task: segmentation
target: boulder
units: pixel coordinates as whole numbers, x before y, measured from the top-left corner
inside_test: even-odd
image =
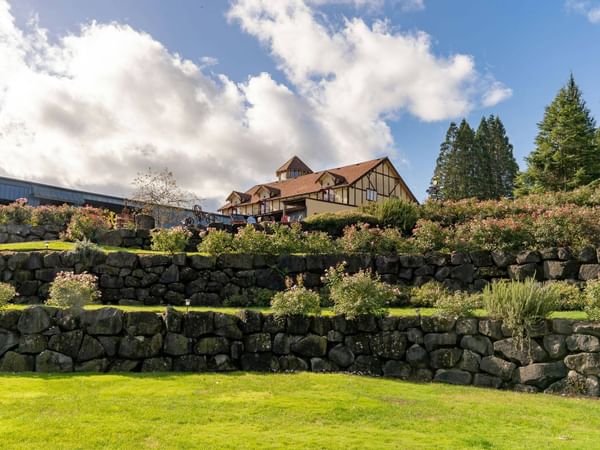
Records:
[[[456,348],[441,349],[435,350],[430,353],[430,366],[435,369],[448,368],[454,367],[460,360],[462,356],[463,350]]]
[[[600,353],[578,353],[580,354],[569,355],[565,357],[564,362],[568,368],[576,371],[584,375],[592,375],[596,376],[600,375]]]
[[[311,317],[307,316],[299,315],[293,315],[287,317],[286,321],[287,325],[287,332],[290,334],[299,335],[303,335],[307,333],[311,325]]]
[[[400,266],[404,268],[416,268],[421,267],[424,263],[424,257],[417,255],[401,255],[399,258]]]
[[[485,356],[493,354],[493,345],[491,341],[488,337],[480,335],[464,335],[460,342],[460,347],[473,351],[479,354]]]
[[[298,357],[289,355],[279,357],[279,370],[286,372],[305,371],[309,370],[309,366],[306,361]]]
[[[534,363],[546,361],[548,355],[541,347],[538,343],[531,339],[525,339],[521,342],[515,338],[507,338],[493,343],[494,351],[500,354],[506,359],[517,362],[522,365]]]
[[[505,268],[515,263],[516,259],[515,255],[509,252],[503,251],[493,251],[491,256],[494,264],[500,268]]]
[[[76,358],[80,349],[84,334],[82,330],[76,330],[55,335],[50,338],[48,344],[48,348],[54,351],[68,356],[72,358]]]
[[[383,376],[387,377],[404,379],[408,379],[411,375],[411,366],[405,362],[392,360],[389,360],[384,364],[383,369]]]
[[[406,351],[407,343],[406,335],[401,333],[398,331],[386,331],[373,335],[372,334],[370,346],[373,354],[387,359],[399,359],[403,358]]]
[[[371,343],[371,335],[365,334],[361,334],[359,335],[353,335],[347,336],[344,340],[345,345],[355,354],[371,354],[370,341]]]
[[[139,366],[140,362],[135,360],[117,359],[112,362],[109,368],[109,372],[132,372],[136,370]]]
[[[479,333],[480,333],[493,339],[494,340],[503,339],[502,325],[502,321],[498,320],[486,319],[479,321]]]
[[[200,338],[196,346],[196,353],[203,355],[229,354],[229,342],[226,338],[222,337],[212,337],[208,337]]]
[[[284,332],[286,327],[286,318],[284,317],[277,316],[273,314],[268,314],[264,316],[264,318],[262,327],[262,331],[267,332],[273,334]]]
[[[536,251],[526,250],[517,253],[516,258],[516,263],[519,264],[536,263],[541,262],[541,256],[539,252]]]
[[[242,254],[232,253],[230,254],[222,254],[217,258],[217,262],[218,266],[224,269],[248,270],[253,268],[253,255],[249,254]]]
[[[45,350],[36,357],[35,363],[36,371],[39,372],[73,372],[73,361],[71,357],[51,350]]]
[[[508,274],[511,279],[518,281],[523,281],[528,278],[535,277],[540,277],[542,271],[539,269],[538,264],[534,263],[528,263],[526,264],[516,265],[512,265],[508,266]]]
[[[119,356],[128,359],[135,359],[150,358],[158,355],[162,348],[162,336],[159,334],[151,337],[145,336],[132,336],[126,335],[121,339],[118,352]]]
[[[409,342],[417,344],[423,344],[424,342],[424,336],[422,331],[418,328],[409,328],[406,332],[407,338]]]
[[[456,333],[459,335],[473,335],[478,334],[478,319],[474,318],[458,318],[456,322]]]
[[[184,313],[181,312],[172,307],[167,307],[167,308],[163,316],[163,318],[167,332],[180,333],[183,327]]]
[[[80,327],[81,323],[81,317],[84,312],[80,309],[76,308],[60,309],[55,318],[55,322],[61,329],[65,331],[71,331],[76,329]]]
[[[397,274],[399,267],[399,260],[398,256],[392,255],[394,256],[377,256],[375,259],[375,264],[376,270],[378,274]]]
[[[600,394],[598,379],[597,377],[593,376],[586,377],[580,374],[575,371],[571,370],[566,377],[552,384],[544,391],[545,393],[567,395],[580,395],[596,397]]]
[[[303,356],[310,357],[321,357],[325,356],[327,349],[327,341],[325,337],[310,334],[304,337],[292,342],[291,347],[292,352],[297,353]]]
[[[133,336],[140,335],[154,335],[162,332],[163,322],[159,314],[151,312],[129,312],[125,314],[125,329],[126,333]]]
[[[168,332],[165,337],[163,347],[164,351],[167,355],[176,356],[180,356],[189,353],[190,349],[190,344],[191,340],[183,335],[175,333]]]
[[[244,338],[244,348],[246,352],[256,353],[257,352],[270,352],[272,348],[271,341],[271,335],[268,333],[256,333],[248,335]]]
[[[468,284],[473,282],[473,276],[475,270],[473,264],[465,264],[453,267],[452,267],[450,277],[458,280],[463,283]]]
[[[82,324],[88,334],[97,335],[118,335],[121,331],[123,327],[123,318],[124,314],[121,310],[114,308],[102,308],[97,310],[85,310],[82,316]]]
[[[280,355],[285,355],[290,353],[291,349],[291,341],[290,336],[284,333],[277,333],[273,339],[273,346],[272,344],[273,353]]]
[[[472,262],[476,267],[489,266],[493,264],[491,252],[482,250],[483,251],[476,251],[470,252],[470,258]]]
[[[312,372],[335,372],[340,369],[333,363],[325,359],[321,358],[311,358],[310,363]]]
[[[241,364],[242,370],[247,371],[270,372],[277,371],[279,368],[279,363],[277,358],[270,353],[244,353],[241,357]]]
[[[100,359],[95,359],[75,364],[74,369],[75,372],[83,372],[102,373],[107,371],[110,365],[110,361],[106,358],[102,358]]]
[[[573,332],[577,334],[586,334],[598,337],[600,337],[600,322],[578,322],[573,324]]]
[[[253,333],[260,332],[262,328],[262,321],[263,317],[261,313],[255,311],[249,310],[243,310],[237,313],[238,318],[240,319],[239,326],[244,333]]]
[[[89,335],[85,335],[81,344],[81,346],[77,355],[77,361],[82,361],[97,360],[105,355],[104,347],[98,340],[94,338]]]
[[[406,355],[406,360],[412,368],[427,368],[429,365],[429,354],[424,348],[417,344],[415,344],[408,348]]]
[[[34,370],[34,357],[29,355],[25,355],[12,351],[8,351],[0,360],[0,372],[29,372]]]
[[[35,307],[30,307],[22,311],[17,326],[18,329],[21,334],[35,334],[40,333],[48,329],[51,324],[50,318],[45,308],[40,306],[33,306]]]
[[[471,384],[472,378],[472,374],[466,371],[455,369],[441,369],[436,371],[435,375],[433,380],[437,382],[458,385],[467,385]]]
[[[167,372],[172,370],[172,362],[171,358],[165,357],[157,357],[155,358],[149,358],[144,360],[142,364],[141,371],[144,372]]]
[[[134,269],[136,267],[138,259],[136,253],[126,252],[112,252],[107,255],[106,264],[113,267],[122,268]]]
[[[205,335],[210,334],[214,331],[214,313],[210,312],[189,312],[183,316],[183,334],[188,337],[195,338]]]
[[[574,334],[567,337],[566,342],[567,348],[572,352],[596,352],[600,351],[600,339],[597,337],[588,335],[580,334]]]
[[[506,381],[510,381],[517,366],[513,363],[504,360],[495,356],[489,356],[482,358],[480,365],[481,370],[488,373],[500,378]]]
[[[47,348],[48,344],[48,338],[40,334],[34,334],[30,335],[21,335],[19,341],[19,345],[17,351],[24,354],[35,354],[40,353]]]
[[[569,335],[573,333],[573,326],[575,322],[574,320],[566,319],[552,319],[551,321],[552,327],[552,331],[558,334]],[[598,330],[600,334],[600,326]]]
[[[0,330],[18,331],[18,322],[21,315],[21,310],[7,310],[0,313]]]
[[[565,336],[556,334],[552,334],[544,336],[543,341],[543,345],[548,354],[551,359],[562,359],[567,353],[566,343]]]
[[[560,280],[577,278],[579,272],[580,266],[579,262],[575,261],[544,261],[543,265],[544,277],[545,279],[556,280]]]
[[[217,371],[218,372],[233,371],[237,369],[234,362],[232,360],[229,355],[219,354],[214,356],[209,362],[209,368]]]
[[[451,253],[450,258],[450,263],[455,266],[467,264],[471,263],[471,259],[469,255],[470,254],[455,251]]]
[[[517,378],[520,384],[533,385],[539,388],[544,388],[555,381],[566,376],[568,371],[566,365],[561,361],[557,362],[547,363],[534,363],[517,369]]]
[[[173,370],[177,372],[199,372],[203,371],[207,369],[207,362],[205,356],[194,355],[188,354],[189,355],[184,355],[174,358],[173,363]]]
[[[355,357],[352,351],[347,347],[343,345],[339,344],[330,350],[328,356],[331,361],[338,366],[342,368],[346,368],[350,366],[354,361]]]
[[[372,375],[381,375],[382,371],[382,365],[380,360],[376,357],[363,355],[360,355],[356,357],[354,362],[348,369],[349,372],[354,373]]]
[[[456,323],[456,319],[448,317],[434,316],[422,316],[421,319],[421,328],[424,333],[440,333],[452,331]]]
[[[500,378],[484,374],[479,373],[474,375],[473,381],[473,385],[480,387],[486,387],[490,388],[499,389],[502,385],[502,381]]]
[[[425,334],[423,339],[425,347],[429,352],[437,348],[446,346],[455,346],[457,342],[457,337],[456,333],[452,332],[445,333],[431,333]]]
[[[480,355],[470,350],[464,350],[460,361],[458,365],[459,369],[468,371],[474,373],[478,372],[480,364],[481,359]]]
[[[586,281],[598,279],[598,277],[600,274],[600,264],[582,264],[579,269],[578,279]]]

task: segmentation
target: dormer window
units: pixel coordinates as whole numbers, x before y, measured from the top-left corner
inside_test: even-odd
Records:
[[[335,202],[335,193],[333,189],[325,189],[323,192],[323,200],[330,202]]]

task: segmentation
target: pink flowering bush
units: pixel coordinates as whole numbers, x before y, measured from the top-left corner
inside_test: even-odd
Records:
[[[62,228],[66,228],[67,224],[70,222],[71,218],[75,212],[76,208],[65,204],[60,206],[45,205],[32,208],[31,224],[36,225],[45,226],[49,225]]]
[[[85,305],[95,302],[100,296],[100,292],[97,287],[97,276],[85,272],[80,274],[75,274],[72,272],[59,272],[50,286],[47,304],[61,308],[81,308]]]
[[[31,224],[33,208],[27,204],[27,199],[21,198],[8,205],[0,206],[0,224],[15,224],[20,225],[27,224]]]
[[[111,229],[113,225],[111,222],[111,215],[109,211],[103,210],[88,206],[76,208],[65,231],[62,236],[66,241],[81,241],[86,239],[91,241],[95,241],[98,234],[100,231]]]
[[[187,245],[192,235],[192,233],[184,227],[179,226],[167,229],[156,229],[151,231],[151,250],[175,253],[184,252]]]

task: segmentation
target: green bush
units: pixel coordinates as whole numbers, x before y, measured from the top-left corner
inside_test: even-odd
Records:
[[[585,306],[584,309],[587,315],[589,320],[600,321],[600,281],[593,281],[588,283],[584,291]]]
[[[328,234],[324,232],[306,232],[304,235],[303,240],[305,248],[303,252],[311,254],[334,254],[339,252],[340,248],[337,240],[330,238]]]
[[[97,276],[87,273],[75,274],[71,272],[59,272],[50,286],[47,304],[53,306],[64,308],[81,308],[85,305],[95,302],[100,296],[100,292],[97,287]]]
[[[559,298],[555,290],[536,282],[532,277],[522,282],[512,281],[502,281],[493,283],[485,287],[483,294],[483,304],[488,313],[494,318],[503,320],[504,324],[512,331],[514,336],[520,339],[527,336],[530,330],[537,324],[549,316],[558,306]]]
[[[273,254],[275,249],[274,240],[266,232],[257,230],[253,225],[248,225],[239,229],[234,238],[234,250],[239,253],[260,254]]]
[[[428,220],[419,219],[413,231],[413,242],[415,247],[422,252],[447,250],[450,231],[446,229],[439,223]]]
[[[343,211],[335,213],[323,213],[310,216],[303,221],[304,229],[308,231],[321,231],[326,233],[333,237],[338,237],[342,235],[344,230],[347,226],[354,225],[361,223],[365,223],[375,227],[380,224],[375,216],[362,212],[354,211]]]
[[[580,311],[584,309],[585,305],[585,298],[579,287],[565,281],[553,281],[546,284],[547,288],[554,291],[558,299],[558,305],[557,310],[578,310]]]
[[[62,229],[66,228],[71,219],[71,218],[77,208],[65,204],[60,206],[40,206],[33,208],[31,220],[32,225],[48,226],[49,225],[58,227]]]
[[[418,307],[433,307],[439,299],[449,295],[449,291],[438,281],[432,280],[418,287],[412,288],[410,292],[410,303]]]
[[[82,240],[84,241],[76,241],[74,247],[73,252],[77,257],[78,261],[87,267],[91,267],[96,261],[100,259],[104,252],[102,250],[98,245],[94,243],[87,239]]]
[[[63,238],[68,241],[82,241],[86,239],[94,242],[99,232],[113,228],[112,227],[110,212],[96,208],[87,206],[76,209],[71,218],[66,230],[63,234]]]
[[[227,231],[221,230],[209,231],[203,238],[201,242],[198,246],[198,252],[207,253],[211,255],[217,255],[234,252],[234,248],[233,235]]]
[[[349,275],[344,272],[345,264],[341,264],[336,267],[332,267],[328,269],[325,277],[327,287],[329,291],[329,296],[333,303],[333,311],[337,314],[343,314],[347,319],[352,319],[360,315],[368,314],[382,316],[387,315],[387,306],[396,300],[396,291],[390,286],[380,281],[379,276],[373,276],[370,270],[362,270],[355,274]]]
[[[184,252],[192,235],[190,231],[183,227],[178,226],[173,228],[163,229],[156,229],[151,231],[151,250],[158,251],[173,253],[177,253]]]
[[[438,314],[445,317],[468,317],[473,315],[475,310],[481,306],[481,295],[471,294],[461,291],[449,292],[445,295],[441,296],[435,301],[434,306],[439,310]]]
[[[339,245],[342,250],[347,253],[368,253],[377,254],[400,253],[414,253],[416,250],[411,240],[404,238],[399,230],[394,228],[389,228],[383,229],[370,227],[368,224],[359,224],[357,225],[352,225],[346,228],[343,235],[339,240]]]
[[[381,227],[390,227],[399,229],[404,235],[409,234],[414,227],[419,217],[419,209],[416,203],[410,202],[397,198],[392,197],[379,202],[371,203],[360,209],[364,212],[370,214],[376,217]]]
[[[0,283],[0,309],[4,308],[13,298],[17,296],[16,288],[10,284],[6,283]]]
[[[287,290],[281,292],[277,292],[271,300],[271,306],[275,316],[299,315],[320,314],[320,298],[319,294],[304,287],[302,277],[298,275],[295,286],[289,278],[286,281]]]

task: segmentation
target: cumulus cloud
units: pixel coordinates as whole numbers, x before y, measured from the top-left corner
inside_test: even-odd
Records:
[[[565,4],[567,9],[568,10],[582,15],[586,17],[588,21],[594,24],[600,24],[600,2],[595,2],[588,0],[567,0]]]
[[[300,0],[263,1],[255,0],[236,1],[231,5],[230,17],[266,45],[289,80],[287,84],[278,83],[267,73],[252,75],[243,83],[234,83],[224,74],[207,74],[203,69],[219,62],[209,56],[197,64],[170,52],[150,35],[120,23],[90,23],[52,43],[43,28],[35,22],[24,29],[17,28],[7,0],[0,0],[0,174],[122,195],[131,191],[130,182],[138,171],[169,166],[184,187],[209,200],[206,206],[214,209],[230,190],[248,187],[258,181],[272,179],[274,168],[295,153],[316,169],[343,164],[394,153],[394,143],[388,123],[406,111],[425,121],[444,119],[464,114],[477,105],[492,105],[511,95],[508,89],[488,76],[479,75],[470,55],[435,56],[428,34],[393,32],[386,22],[377,22],[370,26],[360,19],[351,19],[337,27],[323,22],[312,6]]]

